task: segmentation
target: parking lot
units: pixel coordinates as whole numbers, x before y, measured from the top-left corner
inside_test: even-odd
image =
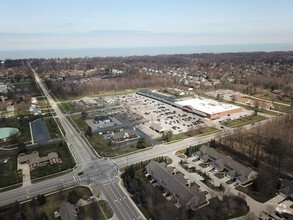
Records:
[[[182,110],[172,106],[164,103],[141,95],[135,94],[130,94],[126,95],[122,95],[118,96],[119,102],[120,100],[121,105],[127,106],[128,109],[139,114],[143,117],[149,122],[143,124],[145,125],[143,130],[148,133],[152,136],[154,136],[154,132],[149,128],[152,123],[158,124],[166,130],[171,130],[175,134],[176,134],[188,131],[190,129],[198,127],[196,126],[206,125],[207,119],[197,116],[191,113],[188,113]]]

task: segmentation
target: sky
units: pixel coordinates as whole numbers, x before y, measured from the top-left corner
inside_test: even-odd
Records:
[[[30,50],[73,49],[96,48],[122,48],[153,47],[165,47],[219,45],[243,45],[274,44],[291,45],[291,50],[293,43],[293,0],[287,0],[102,0],[52,0],[48,1],[38,0],[11,0],[7,1],[1,0],[0,47],[1,51]]]

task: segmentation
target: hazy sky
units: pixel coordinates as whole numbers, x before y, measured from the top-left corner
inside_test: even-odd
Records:
[[[54,49],[102,48],[144,47],[189,46],[239,44],[264,44],[293,43],[293,0],[287,0],[157,0],[38,0],[6,0],[1,0],[0,50]]]

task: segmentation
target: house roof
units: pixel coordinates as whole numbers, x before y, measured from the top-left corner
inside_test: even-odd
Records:
[[[77,214],[76,207],[72,204],[68,202],[63,202],[62,204],[61,202],[60,209],[60,214],[61,220],[77,220],[78,218],[77,219]]]
[[[100,122],[99,121],[103,122],[108,120],[112,121],[111,120],[108,116],[96,116],[94,119],[94,121]]]
[[[121,132],[114,133],[113,138],[114,140],[124,138],[135,135],[135,136],[139,136],[132,130],[125,130],[123,131],[119,131]]]
[[[279,193],[283,193],[284,195],[288,196],[290,195],[293,199],[293,181],[287,180],[289,179],[284,179],[283,181],[282,179],[280,190],[279,188]]]
[[[160,182],[157,183],[159,184],[167,189],[170,193],[175,194],[183,205],[192,208],[194,208],[202,204],[206,201],[206,199],[205,195],[201,192],[199,190],[196,186],[188,187],[186,186],[187,182],[184,177],[182,173],[180,173],[173,175],[172,174],[173,169],[166,167],[166,163],[158,163],[154,161],[151,161],[146,167],[146,169],[150,175],[151,175]]]
[[[150,129],[151,128],[157,131],[161,132],[167,130],[163,128],[160,124],[153,123],[150,125]]]
[[[20,155],[18,158],[18,162],[21,163],[27,162],[30,165],[36,164],[44,162],[49,161],[55,158],[59,158],[58,155],[58,153],[54,152],[49,153],[48,155],[43,157],[39,157],[39,153],[37,152],[33,152],[33,153],[25,155]]]
[[[218,152],[214,149],[204,145],[204,146],[201,147],[199,152],[197,152],[197,155],[201,157],[204,161],[206,161],[210,160],[213,164],[215,166],[221,171],[225,169],[227,170],[227,174],[234,178],[237,178],[240,182],[244,183],[247,182],[249,175],[253,172],[255,172],[249,167],[247,167],[234,160],[229,156],[226,156]]]

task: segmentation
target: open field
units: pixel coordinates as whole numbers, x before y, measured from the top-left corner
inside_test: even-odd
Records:
[[[258,115],[251,115],[253,116],[249,116],[234,120],[229,121],[224,123],[226,125],[224,126],[231,127],[236,127],[245,125],[250,124],[261,121],[266,119],[266,117]]]
[[[62,136],[60,132],[56,122],[55,121],[51,116],[50,118],[48,118],[44,119],[45,123],[51,139],[59,138],[63,137]]]
[[[74,115],[66,117],[68,118],[70,123],[72,123],[75,128],[78,127],[77,131],[79,131],[79,129],[82,131],[85,131],[88,127],[87,123],[85,121],[82,117],[82,115]]]
[[[2,155],[0,157],[0,188],[10,186],[22,182],[22,172],[17,172],[17,155],[15,154],[13,155],[6,156]],[[3,161],[4,159],[8,159],[7,163],[4,164]]]
[[[58,105],[60,109],[62,112],[67,114],[68,113],[72,113],[79,112],[80,110],[75,108],[74,104],[70,101],[63,101],[58,104]]]

